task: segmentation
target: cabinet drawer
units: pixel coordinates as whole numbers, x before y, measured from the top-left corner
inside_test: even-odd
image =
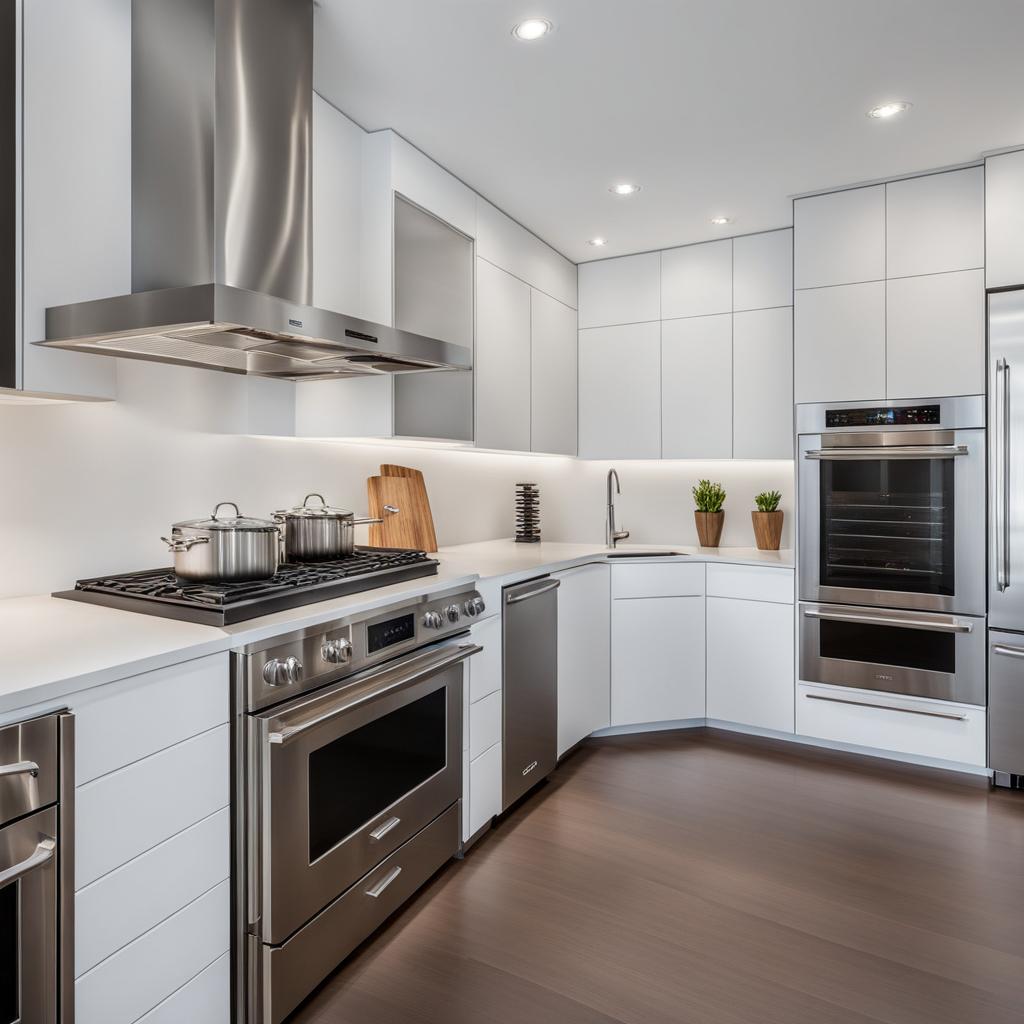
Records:
[[[790,604],[794,604],[794,571],[787,568],[724,564],[707,564],[707,593],[709,597],[732,598]]]
[[[477,758],[501,739],[502,713],[502,692],[499,690],[470,706],[470,759]]]
[[[493,817],[501,812],[502,792],[502,746],[499,742],[470,763],[470,800],[468,833],[473,836]]]
[[[231,996],[230,955],[226,953],[221,957],[139,1020],[137,1024],[179,1024],[186,1021],[190,1024],[227,1024],[231,1019]]]
[[[469,670],[469,682],[470,702],[475,703],[502,687],[502,635],[500,615],[496,615],[483,622],[474,625],[472,629],[472,641],[484,649],[471,659]],[[495,608],[500,607],[496,601]]]
[[[797,690],[796,726],[798,734],[843,743],[977,766],[986,765],[986,713],[984,708],[839,687],[819,686],[801,683]]]
[[[76,791],[76,883],[79,889],[227,805],[229,800],[229,728],[226,724],[81,787]]]
[[[76,720],[76,784],[80,785],[225,723],[229,716],[229,678],[227,654],[217,654],[141,675],[117,684],[95,688],[72,702]]]
[[[612,565],[612,599],[699,596],[704,595],[705,581],[705,563],[687,563],[681,558],[679,562],[623,564]]]

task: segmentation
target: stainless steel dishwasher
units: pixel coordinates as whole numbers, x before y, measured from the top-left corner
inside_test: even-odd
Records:
[[[553,771],[557,759],[557,590],[560,582],[547,576],[503,588],[502,612],[503,626],[503,811]]]

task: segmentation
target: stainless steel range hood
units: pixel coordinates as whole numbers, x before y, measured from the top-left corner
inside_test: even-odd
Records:
[[[132,0],[132,294],[48,308],[44,346],[293,380],[310,380],[429,369],[470,369],[472,352],[464,347],[313,307],[311,171],[313,0]]]

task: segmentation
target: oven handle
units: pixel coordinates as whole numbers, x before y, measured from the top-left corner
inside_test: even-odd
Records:
[[[964,444],[947,445],[891,446],[812,449],[805,452],[804,458],[814,460],[865,460],[888,459],[939,459],[970,455],[969,447]]]
[[[963,634],[972,632],[974,627],[973,623],[961,620],[953,620],[946,622],[923,619],[907,619],[867,614],[869,615],[822,611],[814,609],[805,609],[803,613],[805,617],[810,618],[835,621],[843,621],[874,625],[921,629],[947,633]]]
[[[1018,659],[1024,659],[1024,648],[1015,646],[1000,644],[993,644],[991,648],[992,653]]]
[[[403,690],[482,651],[482,646],[470,643],[451,647],[445,647],[436,653],[411,661],[406,672],[400,672],[394,682],[377,688],[362,688],[356,693],[342,689],[337,694],[337,699],[329,703],[319,714],[294,725],[287,725],[288,715],[287,711],[276,718],[283,726],[267,735],[270,744],[285,745],[304,733],[325,723],[371,700]],[[396,674],[396,666],[391,666],[381,677]]]
[[[9,764],[0,765],[0,778],[8,777],[23,774],[27,774],[37,778],[39,774],[39,765],[35,762],[26,760]]]
[[[966,721],[968,715],[901,707],[890,705],[814,694],[804,693],[805,698],[809,699],[862,707],[885,710],[956,721]]]
[[[1005,592],[1010,585],[1009,535],[1010,410],[1010,367],[1006,359],[1000,358],[996,364],[995,410],[994,415],[996,434],[994,467],[995,473],[995,546],[996,584],[999,592]]]
[[[39,842],[35,850],[29,857],[5,870],[0,871],[0,888],[18,880],[34,870],[46,864],[54,858],[56,846],[56,840],[51,837],[46,837]]]

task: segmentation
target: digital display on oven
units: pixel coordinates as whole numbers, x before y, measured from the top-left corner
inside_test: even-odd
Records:
[[[940,425],[940,406],[936,404],[919,406],[861,408],[853,409],[826,409],[826,428],[876,426]]]
[[[412,613],[367,626],[367,652],[371,654],[388,647],[413,638],[415,634],[415,616]]]

